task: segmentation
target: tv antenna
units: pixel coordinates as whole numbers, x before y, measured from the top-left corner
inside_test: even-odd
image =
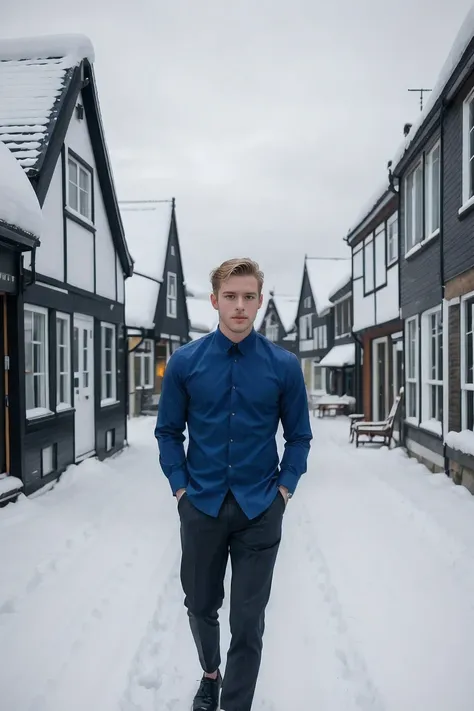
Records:
[[[424,110],[423,109],[423,97],[424,93],[430,92],[433,90],[426,88],[411,88],[407,90],[410,92],[419,92],[420,94],[420,111]]]

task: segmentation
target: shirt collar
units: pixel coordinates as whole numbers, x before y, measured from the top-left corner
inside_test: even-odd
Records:
[[[254,327],[247,337],[238,343],[233,342],[223,334],[218,325],[216,330],[214,339],[215,343],[220,350],[227,352],[234,348],[241,352],[244,355],[250,352],[255,347],[256,339],[256,333]]]

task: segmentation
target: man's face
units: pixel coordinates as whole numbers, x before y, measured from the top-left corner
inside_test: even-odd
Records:
[[[212,293],[211,300],[214,307],[219,313],[219,318],[222,330],[234,335],[245,335],[250,332],[263,299],[263,295],[258,293],[258,282],[255,276],[233,276],[221,284],[217,297]]]

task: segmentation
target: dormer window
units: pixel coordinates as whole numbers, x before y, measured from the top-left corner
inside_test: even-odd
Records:
[[[80,162],[70,155],[68,157],[68,189],[67,202],[68,208],[87,220],[92,222],[92,180],[91,171]]]

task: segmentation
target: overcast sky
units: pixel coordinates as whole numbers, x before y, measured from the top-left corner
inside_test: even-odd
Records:
[[[80,32],[88,35],[95,47],[95,68],[105,128],[120,200],[175,197],[186,280],[208,289],[208,270],[227,257],[248,255],[258,260],[266,274],[266,286],[288,294],[299,292],[305,252],[311,256],[342,256],[345,252],[344,237],[361,208],[384,177],[386,164],[402,140],[404,123],[417,117],[420,96],[407,92],[409,87],[432,87],[460,25],[471,4],[468,0],[441,0],[434,9],[433,0],[401,0],[391,3],[374,0],[316,0],[147,0],[81,0],[80,4],[54,0],[24,0],[2,6],[1,35],[9,37],[51,33]]]

